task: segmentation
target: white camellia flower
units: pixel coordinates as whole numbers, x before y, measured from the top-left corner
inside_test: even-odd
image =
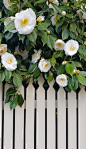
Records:
[[[57,84],[63,87],[67,86],[67,81],[68,83],[67,78],[67,76],[63,74],[59,75],[56,77],[56,80]]]
[[[12,71],[16,69],[17,67],[17,61],[13,54],[11,54],[7,52],[1,56],[1,61],[4,66],[7,70]]]
[[[3,2],[4,6],[8,9],[10,9],[9,6],[10,6],[14,3],[9,0],[3,0]]]
[[[58,17],[57,19],[55,14],[54,16],[51,17],[51,21],[53,26],[55,26],[57,21],[58,21]]]
[[[41,52],[41,50],[38,50],[38,51],[34,49],[34,53],[35,52],[32,56],[32,63],[36,63],[40,58],[41,54],[40,56]]]
[[[55,45],[54,48],[56,51],[59,50],[63,50],[65,45],[64,41],[63,41],[60,39],[59,39],[55,41]]]
[[[15,55],[18,54],[22,56],[24,61],[24,60],[28,58],[28,53],[30,52],[25,50],[23,51],[23,50],[19,51],[19,46],[16,47],[15,49],[15,52],[14,53]],[[17,53],[15,54],[15,53]]]
[[[28,9],[27,9],[16,14],[15,17],[15,22],[14,20],[15,24],[15,26],[16,30],[20,33],[18,34],[25,34],[23,35],[30,34],[32,32],[36,24],[36,15],[34,11],[30,8]]]
[[[13,16],[6,18],[4,22],[4,26],[8,25],[9,23],[15,19],[15,17],[11,17]],[[18,31],[16,30],[11,30],[8,32],[16,33]]]
[[[72,56],[76,54],[79,48],[79,44],[76,40],[72,40],[72,39],[68,41],[67,41],[64,47],[65,54],[68,55]]]
[[[40,23],[43,21],[44,21],[45,16],[39,16],[36,21]]]
[[[7,53],[7,44],[0,44],[0,56],[2,56],[6,51]]]
[[[85,19],[86,19],[86,12],[81,10],[82,9],[78,10],[77,9],[77,13],[78,15],[81,11],[83,13],[82,18]]]
[[[48,5],[48,0],[46,3],[49,7],[50,8],[52,8],[54,12],[50,15],[56,15],[57,13],[57,11],[52,5],[52,3],[56,4],[58,7],[59,5],[59,1],[57,0],[53,0],[51,1],[53,2]]]
[[[45,58],[41,59],[38,65],[39,68],[41,72],[48,72],[50,70],[51,66],[50,61],[46,60],[44,59]]]

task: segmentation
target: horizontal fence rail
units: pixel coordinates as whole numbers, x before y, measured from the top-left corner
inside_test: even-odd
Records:
[[[77,92],[66,93],[64,89],[61,87],[56,87],[56,89],[54,85],[55,83],[53,80],[50,84],[49,82],[49,87],[46,89],[44,89],[43,85],[45,81],[41,77],[37,85],[34,85],[31,81],[27,88],[23,86],[20,87],[19,90],[24,98],[24,104],[21,109],[18,105],[15,109],[14,109],[10,111],[10,106],[8,102],[8,104],[4,104],[5,100],[5,96],[7,89],[11,86],[6,84],[1,84],[0,87],[0,149],[86,149],[86,93],[84,87],[81,89],[77,90]]]

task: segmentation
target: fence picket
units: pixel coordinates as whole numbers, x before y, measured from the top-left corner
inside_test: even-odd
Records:
[[[54,84],[53,80],[50,84],[50,86],[47,92],[47,149],[55,149],[55,90],[54,92],[53,85]]]
[[[77,133],[76,128],[76,94],[73,92],[72,92],[68,94],[68,148],[71,149],[76,149],[77,146],[76,141],[76,131]]]
[[[57,98],[58,106],[58,112],[57,110],[58,121],[57,126],[58,124],[58,131],[57,129],[58,133],[57,131],[58,137],[57,137],[58,139],[57,143],[58,141],[58,149],[66,149],[66,99],[64,89],[61,87],[58,92],[58,100]]]
[[[34,149],[34,100],[35,96],[34,98],[35,94],[35,90],[32,84],[32,82],[31,82],[28,87],[27,89],[26,104],[26,149],[30,149],[28,148],[33,149]]]
[[[79,130],[79,135],[78,139],[79,145],[79,149],[86,149],[86,93],[84,89],[85,88],[82,88],[79,94],[79,100],[78,104],[79,102],[78,107],[78,115],[79,117],[78,118],[79,122],[78,120],[79,124],[79,128],[78,126],[79,129],[78,132]]]
[[[2,133],[2,84],[0,84],[0,149],[1,149],[1,145],[2,137],[1,139]]]
[[[42,85],[43,85],[44,81],[43,78],[40,78],[39,81],[39,87],[37,91],[37,144],[36,142],[37,146],[37,149],[44,149],[45,147],[45,91]]]
[[[10,104],[8,103],[4,105],[4,149],[12,149],[12,144],[13,146],[12,142],[13,144],[13,110],[10,110]],[[5,87],[5,94],[8,89],[9,89],[10,85],[6,84]]]
[[[24,139],[24,103],[23,106],[20,108],[18,105],[15,109],[15,149],[23,149],[23,147],[24,143],[23,145]],[[19,90],[23,97],[24,97],[24,87],[22,86],[17,90]]]

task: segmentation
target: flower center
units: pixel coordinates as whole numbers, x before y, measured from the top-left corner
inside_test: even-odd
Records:
[[[49,65],[47,64],[44,66],[47,67]]]
[[[28,24],[29,20],[26,18],[27,19],[21,20],[21,23],[23,26]]]
[[[59,80],[63,81],[66,79],[62,78]]]
[[[54,21],[57,22],[58,20],[58,18],[55,18]]]
[[[21,50],[20,53],[23,54],[25,52]]]
[[[75,47],[71,45],[70,50],[75,50]]]
[[[35,52],[32,56],[36,57],[37,54]]]
[[[57,43],[57,46],[61,46],[62,44],[61,43]]]
[[[9,0],[7,1],[11,4],[13,3]]]
[[[13,60],[12,59],[8,59],[6,62],[6,63],[11,64]]]

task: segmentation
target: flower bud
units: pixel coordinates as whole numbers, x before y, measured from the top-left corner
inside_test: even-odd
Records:
[[[84,45],[86,45],[86,41],[84,41]]]
[[[50,31],[49,30],[45,31],[48,33],[46,34],[50,34]]]
[[[44,21],[44,16],[39,16],[36,21],[39,23],[42,23],[40,22]]]
[[[50,3],[54,2],[52,1],[54,0],[49,0]]]
[[[76,71],[78,71],[74,69],[72,74],[74,74],[72,75],[76,74]]]
[[[62,16],[66,16],[66,11],[62,11]]]
[[[76,73],[79,74],[80,74],[80,70],[76,70]]]
[[[68,61],[64,61],[63,60],[62,65],[65,65],[67,62]]]

